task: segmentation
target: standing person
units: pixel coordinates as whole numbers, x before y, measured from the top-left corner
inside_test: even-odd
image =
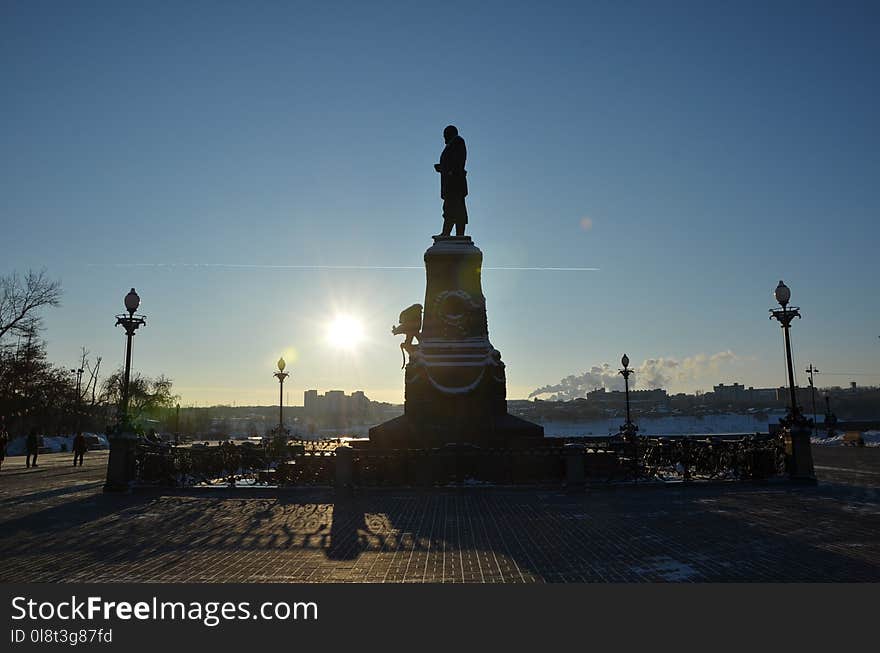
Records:
[[[435,170],[441,175],[441,199],[443,199],[443,216],[444,220],[442,232],[437,237],[450,237],[453,224],[456,229],[456,236],[465,236],[465,226],[468,221],[465,199],[468,193],[465,167],[467,152],[464,139],[460,136],[455,126],[449,125],[444,130],[443,135],[446,145],[440,157],[440,162],[434,165]]]
[[[77,466],[77,459],[79,459],[79,466],[83,466],[83,458],[87,448],[87,442],[82,432],[78,432],[73,441],[73,449],[74,453],[73,466]]]
[[[39,437],[36,429],[32,429],[26,439],[26,465],[29,469],[32,466],[37,468],[37,459],[39,451]]]
[[[2,464],[5,458],[6,452],[7,447],[9,439],[8,433],[6,429],[5,422],[5,417],[0,416],[0,468],[2,468]]]

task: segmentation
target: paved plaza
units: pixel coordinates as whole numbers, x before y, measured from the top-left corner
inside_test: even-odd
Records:
[[[817,487],[741,484],[650,486],[611,486],[569,494],[561,489],[452,488],[440,490],[362,490],[342,496],[329,489],[216,489],[142,492],[123,496],[102,494],[107,452],[90,452],[82,469],[70,466],[71,454],[41,455],[38,469],[25,469],[23,456],[6,459],[0,477],[0,582],[435,582],[880,581],[880,449],[813,448],[820,482]]]

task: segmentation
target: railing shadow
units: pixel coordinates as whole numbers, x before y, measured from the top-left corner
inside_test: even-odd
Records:
[[[290,580],[289,573],[247,571],[251,554],[271,554],[279,570],[300,551],[319,551],[328,562],[356,563],[365,555],[445,556],[455,564],[458,556],[507,560],[514,578],[597,581],[619,580],[718,580],[829,581],[880,580],[880,567],[866,554],[875,550],[878,507],[875,492],[854,493],[852,487],[824,483],[812,488],[751,485],[650,489],[626,488],[589,494],[568,494],[553,490],[517,489],[381,490],[346,493],[328,489],[168,491],[121,496],[95,494],[5,521],[1,538],[0,581],[149,580],[182,578],[186,569],[217,568],[216,580]],[[668,573],[669,560],[678,560],[690,570],[682,578]],[[847,539],[864,544],[864,552],[841,545]],[[426,573],[413,579],[437,579]],[[821,526],[833,522],[837,530]],[[454,567],[452,580],[462,571]],[[216,579],[206,573],[200,580]]]

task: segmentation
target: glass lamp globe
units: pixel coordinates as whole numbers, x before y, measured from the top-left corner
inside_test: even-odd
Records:
[[[126,309],[132,316],[139,306],[140,298],[133,287],[124,299],[124,304]]]
[[[786,286],[782,280],[780,280],[778,285],[775,290],[774,293],[776,299],[783,307],[787,305],[790,299],[791,295],[790,289]]]
[[[277,366],[279,370],[279,371],[283,372],[286,366],[286,362],[284,360],[282,356],[278,361]]]
[[[624,367],[624,368],[628,367],[630,361],[627,355],[625,354],[624,354],[621,360],[621,362]]]

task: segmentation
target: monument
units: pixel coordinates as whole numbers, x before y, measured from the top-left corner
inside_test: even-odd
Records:
[[[463,231],[467,218],[460,184],[456,188],[458,195],[449,195],[450,182],[443,177],[449,172],[460,181],[464,178],[464,156],[460,156],[453,167],[446,167],[443,156],[435,167],[441,174],[441,191],[444,196],[444,228],[425,253],[426,285],[424,305],[415,304],[404,311],[392,333],[407,336],[400,348],[410,357],[405,366],[405,415],[369,429],[371,445],[384,449],[429,448],[452,443],[468,443],[485,447],[522,448],[543,445],[543,427],[510,415],[507,411],[505,366],[498,351],[489,341],[486,302],[481,286],[482,252]],[[465,144],[450,125],[443,133],[449,150],[451,127],[463,150]],[[458,236],[448,235],[454,223]]]

